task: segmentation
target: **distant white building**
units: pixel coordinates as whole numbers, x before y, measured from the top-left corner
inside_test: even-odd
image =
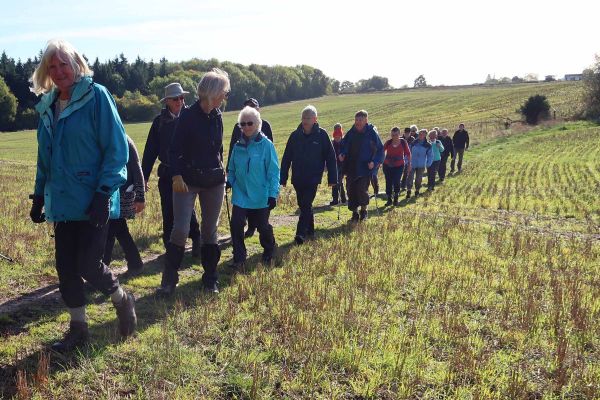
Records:
[[[564,80],[567,81],[578,81],[582,80],[583,76],[582,74],[567,74],[564,76]]]

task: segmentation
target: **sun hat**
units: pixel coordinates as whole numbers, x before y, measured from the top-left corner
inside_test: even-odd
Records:
[[[165,92],[164,97],[159,101],[164,103],[165,99],[178,97],[184,94],[188,94],[191,92],[185,91],[184,91],[180,83],[173,82],[175,83],[173,83],[168,84],[165,88]]]

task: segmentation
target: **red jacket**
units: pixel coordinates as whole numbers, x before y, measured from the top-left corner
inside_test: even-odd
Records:
[[[411,155],[409,147],[407,141],[403,138],[400,139],[400,143],[396,148],[392,144],[392,139],[389,139],[384,145],[384,150],[386,155],[383,163],[389,167],[397,167],[402,166],[410,162]]]

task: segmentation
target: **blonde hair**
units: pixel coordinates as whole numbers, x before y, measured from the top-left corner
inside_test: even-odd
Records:
[[[68,63],[74,71],[75,82],[79,82],[82,77],[94,75],[92,71],[83,57],[69,42],[61,39],[53,39],[48,41],[40,62],[36,68],[30,80],[32,84],[31,91],[37,95],[46,93],[53,89],[55,86],[49,75],[48,68],[51,59],[55,54],[60,61]]]
[[[219,96],[223,93],[230,91],[230,81],[227,72],[217,68],[213,68],[212,70],[203,75],[197,87],[197,95],[200,100],[211,100]]]

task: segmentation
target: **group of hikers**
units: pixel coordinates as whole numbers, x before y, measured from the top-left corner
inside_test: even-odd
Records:
[[[92,72],[81,54],[69,42],[54,40],[49,42],[32,77],[33,92],[43,95],[36,108],[39,113],[37,170],[30,218],[36,223],[48,221],[54,224],[56,263],[60,293],[70,313],[69,331],[51,348],[60,352],[68,351],[86,342],[89,338],[83,280],[111,298],[116,310],[121,335],[127,337],[135,331],[137,324],[134,295],[124,289],[109,268],[114,244],[117,239],[125,254],[129,274],[138,274],[144,265],[126,222],[143,211],[152,171],[157,158],[160,162],[157,172],[163,224],[162,238],[166,253],[159,294],[172,295],[177,287],[187,238],[192,239],[192,257],[199,257],[204,270],[202,284],[205,291],[218,294],[217,266],[221,257],[217,229],[226,192],[232,190],[230,227],[233,252],[232,269],[240,270],[248,258],[244,240],[258,230],[263,263],[271,263],[277,245],[268,217],[277,204],[280,186],[287,186],[290,171],[300,213],[294,239],[298,246],[315,236],[313,203],[326,167],[328,184],[332,189],[332,205],[346,203],[354,223],[366,219],[370,184],[378,195],[377,171],[382,166],[386,181],[387,206],[398,205],[400,192],[406,189],[406,197],[410,199],[414,182],[415,196],[419,195],[423,176],[427,173],[428,190],[434,190],[437,173],[441,182],[445,179],[447,161],[451,157],[451,173],[462,168],[463,153],[469,146],[469,137],[463,123],[451,139],[447,129],[419,129],[414,125],[404,129],[403,135],[398,127],[391,128],[389,139],[383,144],[375,126],[369,123],[367,110],[356,112],[353,126],[344,134],[341,124],[334,125],[332,140],[318,122],[317,108],[310,105],[302,109],[300,125],[289,135],[280,164],[274,144],[271,125],[261,117],[258,100],[250,97],[244,104],[233,130],[226,165],[223,156],[223,122],[220,108],[231,89],[228,74],[216,68],[204,74],[197,86],[196,101],[187,108],[184,100],[187,93],[177,81],[166,86],[162,112],[153,120],[141,161],[134,143],[126,134],[111,93],[92,80]],[[200,204],[200,217],[194,210],[197,197]]]

